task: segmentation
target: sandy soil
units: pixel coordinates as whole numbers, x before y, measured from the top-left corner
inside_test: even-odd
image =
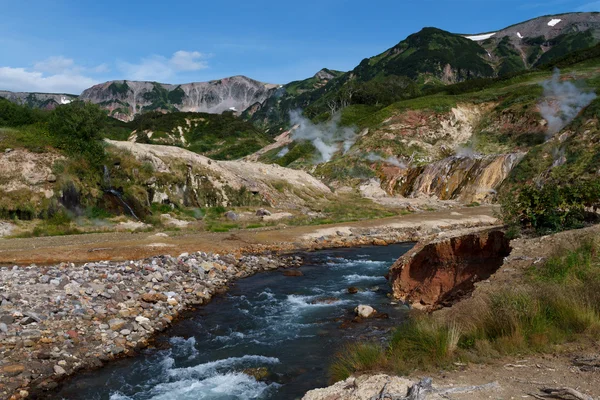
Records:
[[[451,371],[423,374],[416,374],[411,378],[418,378],[426,376],[432,377],[435,384],[441,386],[451,386],[462,387],[476,385],[484,385],[495,381],[499,385],[497,389],[481,392],[476,392],[446,395],[448,399],[465,400],[479,400],[484,398],[495,399],[533,399],[543,394],[540,389],[546,387],[556,388],[561,387],[569,387],[595,399],[600,399],[600,371],[583,371],[572,363],[572,359],[581,354],[581,349],[574,346],[563,353],[539,356],[517,356],[510,358],[506,358],[487,364],[472,364],[468,366],[458,366]],[[600,347],[597,343],[590,343],[584,352],[594,352],[598,355]]]
[[[185,231],[135,233],[116,232],[55,237],[16,239],[0,239],[0,265],[23,264],[48,264],[62,262],[82,262],[106,260],[122,261],[133,260],[166,253],[176,255],[186,252],[200,251],[225,253],[251,249],[255,246],[265,245],[272,246],[293,244],[297,248],[306,248],[306,241],[338,230],[343,232],[355,227],[377,229],[392,227],[396,229],[412,229],[424,225],[442,230],[469,221],[487,223],[493,220],[494,207],[488,206],[412,214],[375,220],[316,226],[286,227],[282,226],[278,227],[236,231],[225,233],[216,233]]]

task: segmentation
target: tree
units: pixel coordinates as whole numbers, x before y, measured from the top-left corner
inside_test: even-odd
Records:
[[[71,156],[80,156],[85,158],[89,161],[99,161],[104,155],[104,150],[101,142],[106,121],[106,116],[103,110],[98,106],[91,103],[80,101],[75,101],[71,103],[57,107],[52,113],[48,121],[48,129],[56,147],[63,150]]]

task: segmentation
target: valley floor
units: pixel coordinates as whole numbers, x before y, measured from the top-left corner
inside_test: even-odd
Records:
[[[400,237],[390,237],[390,241],[408,241],[420,239],[425,235],[463,227],[496,224],[495,206],[481,206],[414,214],[379,219],[327,225],[264,228],[220,233],[181,231],[130,233],[119,232],[47,237],[10,239],[0,239],[0,265],[21,264],[49,264],[67,261],[78,263],[104,260],[117,261],[137,259],[164,254],[177,255],[181,253],[201,250],[206,252],[227,253],[251,252],[269,250],[291,250],[371,244],[369,237],[386,239],[380,235],[389,232],[391,236],[400,234]]]
[[[244,256],[243,253],[327,248],[417,241],[425,238],[499,225],[492,207],[478,207],[417,214],[383,219],[340,224],[259,230],[243,230],[225,233],[193,233],[189,231],[93,234],[56,237],[0,240],[0,266],[0,299],[0,398],[7,398],[19,388],[13,399],[24,398],[55,387],[55,382],[82,369],[98,367],[103,362],[122,355],[130,349],[144,348],[154,332],[164,330],[181,311],[203,303],[233,280],[264,270],[275,269],[290,262],[274,256]],[[177,257],[161,256],[169,253]]]

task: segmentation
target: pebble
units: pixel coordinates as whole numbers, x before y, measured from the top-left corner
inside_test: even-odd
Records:
[[[64,368],[59,365],[55,365],[53,368],[55,374],[61,376],[66,374],[66,370]]]

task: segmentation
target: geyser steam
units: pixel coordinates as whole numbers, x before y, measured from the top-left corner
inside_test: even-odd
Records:
[[[320,162],[328,162],[337,151],[341,150],[345,154],[354,143],[356,139],[356,133],[354,128],[348,127],[339,127],[340,115],[336,114],[331,120],[320,124],[315,124],[306,118],[302,116],[300,111],[294,111],[290,112],[291,125],[298,125],[291,133],[292,140],[308,140],[313,144],[320,154]]]
[[[560,70],[555,69],[552,78],[542,83],[544,90],[544,101],[538,105],[542,116],[548,122],[547,138],[552,137],[561,130],[573,120],[583,108],[590,104],[596,97],[595,92],[586,92],[577,87],[570,81],[560,82]]]
[[[371,152],[372,153],[368,153],[365,157],[367,160],[375,162],[376,161],[380,161],[384,163],[390,164],[402,169],[406,169],[407,167],[406,163],[394,157],[390,156],[386,158],[384,158],[375,153]]]

